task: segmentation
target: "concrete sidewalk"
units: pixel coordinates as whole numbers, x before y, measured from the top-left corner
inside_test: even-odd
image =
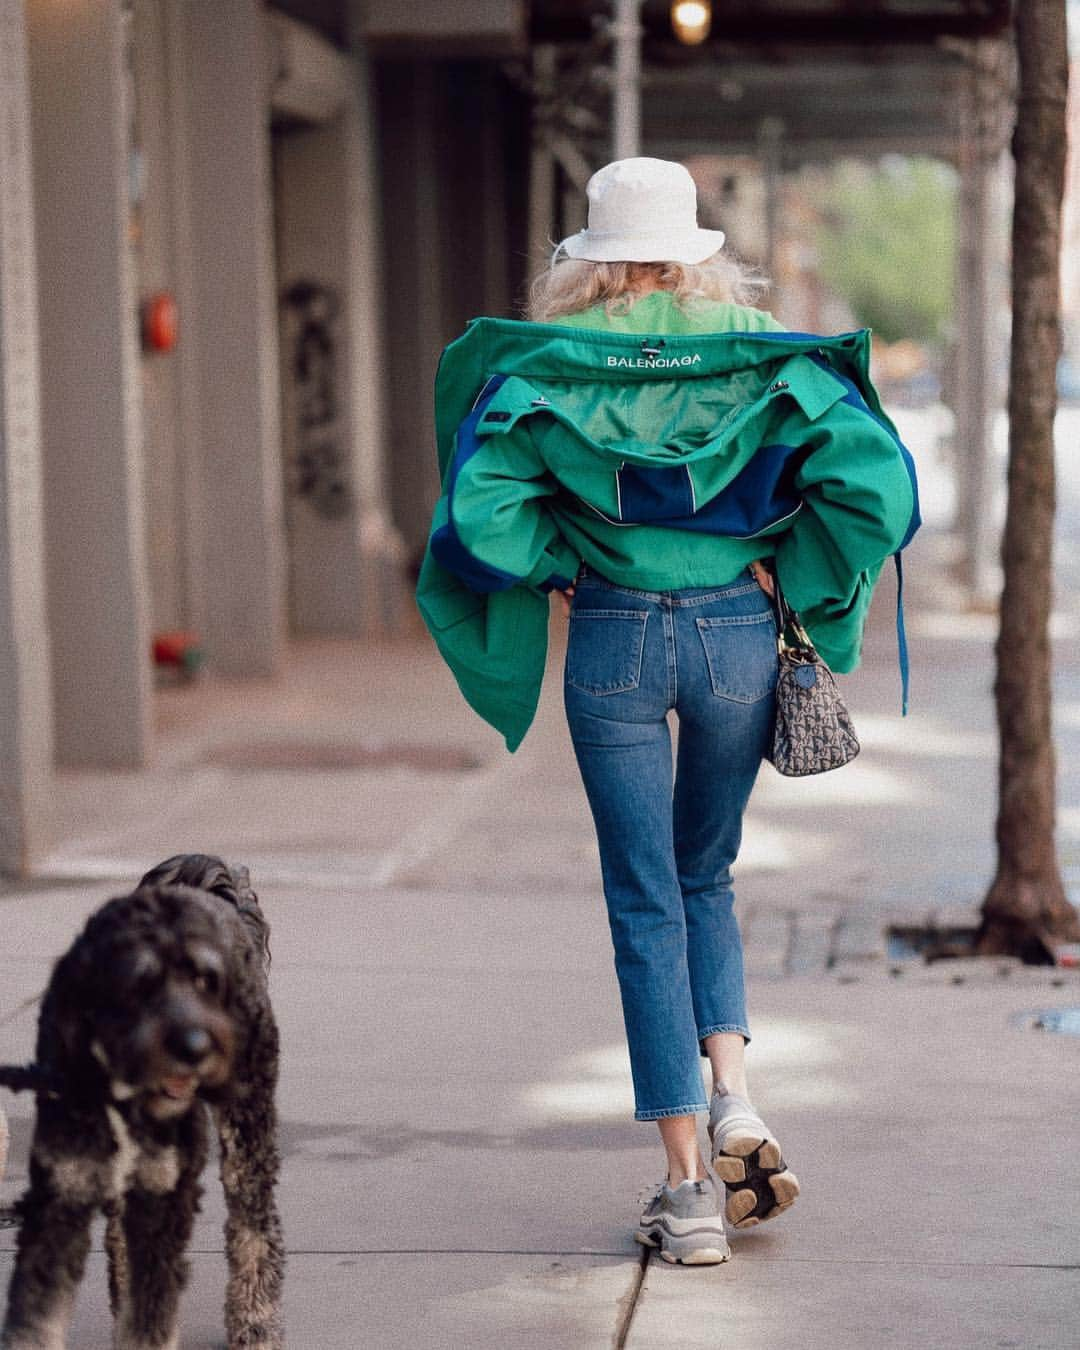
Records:
[[[540,720],[516,757],[464,707],[425,638],[375,648],[349,642],[296,645],[283,678],[260,686],[210,683],[159,694],[159,755],[143,774],[65,775],[57,787],[58,844],[37,880],[0,891],[0,1061],[28,1058],[36,1010],[14,1011],[37,992],[87,913],[169,852],[198,848],[248,862],[274,928],[273,992],[282,1028],[283,1209],[288,1243],[287,1322],[293,1350],[580,1347],[875,1350],[879,1347],[1074,1347],[1080,1344],[1080,1164],[1075,1143],[1077,1040],[1032,1029],[1035,1011],[1080,1004],[1075,972],[1029,971],[996,961],[927,968],[886,958],[883,934],[889,922],[968,914],[991,875],[995,756],[990,699],[992,622],[939,610],[927,553],[912,605],[913,716],[901,722],[888,584],[882,585],[863,670],[845,683],[865,752],[844,772],[792,784],[765,767],[751,807],[737,880],[750,975],[752,1086],[804,1187],[792,1213],[737,1238],[729,1265],[695,1271],[646,1260],[630,1240],[639,1202],[663,1174],[655,1128],[632,1122],[629,1076],[591,827],[559,709],[557,640]],[[1080,707],[1075,612],[1059,618],[1062,853],[1072,884],[1080,872]],[[210,1171],[183,1316],[185,1350],[221,1345],[224,1277],[219,1186]],[[91,1350],[110,1344],[99,1240],[78,1306],[71,1346]],[[11,1201],[24,1184],[30,1101],[8,1096],[13,1156],[0,1201]],[[6,1281],[15,1233],[0,1230],[0,1280]]]

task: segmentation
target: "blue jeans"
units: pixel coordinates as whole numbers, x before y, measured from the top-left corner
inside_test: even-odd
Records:
[[[741,939],[734,912],[730,870],[739,849],[744,811],[773,728],[777,667],[776,630],[770,601],[748,572],[726,586],[653,593],[615,585],[586,568],[577,582],[570,620],[564,687],[569,728],[596,828],[635,1091],[635,1119],[650,1120],[708,1109],[698,1052],[702,1038],[720,1031],[748,1035]],[[680,721],[675,776],[667,713],[674,708]]]

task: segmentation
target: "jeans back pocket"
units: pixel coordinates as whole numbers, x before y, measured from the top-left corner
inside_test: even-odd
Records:
[[[575,609],[571,612],[566,664],[566,682],[577,689],[595,695],[608,695],[637,689],[640,680],[647,611],[615,609]]]
[[[701,639],[714,695],[739,703],[754,703],[770,695],[775,689],[778,672],[778,658],[775,624],[771,610],[752,614],[697,618],[696,623]]]

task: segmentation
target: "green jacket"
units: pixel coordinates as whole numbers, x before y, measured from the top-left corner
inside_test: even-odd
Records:
[[[654,591],[728,583],[755,558],[774,556],[784,589],[830,666],[844,672],[857,665],[868,602],[883,561],[907,541],[919,523],[914,469],[868,378],[869,331],[829,337],[785,332],[761,311],[714,303],[685,312],[659,292],[612,319],[599,308],[550,325],[481,317],[443,352],[436,380],[436,427],[442,484],[417,590],[419,610],[470,705],[517,749],[535,714],[546,660],[549,589],[571,585],[582,561],[618,584]]]

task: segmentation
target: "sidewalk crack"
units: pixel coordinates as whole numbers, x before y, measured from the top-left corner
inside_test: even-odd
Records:
[[[625,1350],[632,1323],[643,1289],[645,1276],[650,1260],[651,1250],[643,1246],[640,1255],[638,1267],[629,1290],[618,1300],[619,1313],[612,1344],[612,1350]]]

